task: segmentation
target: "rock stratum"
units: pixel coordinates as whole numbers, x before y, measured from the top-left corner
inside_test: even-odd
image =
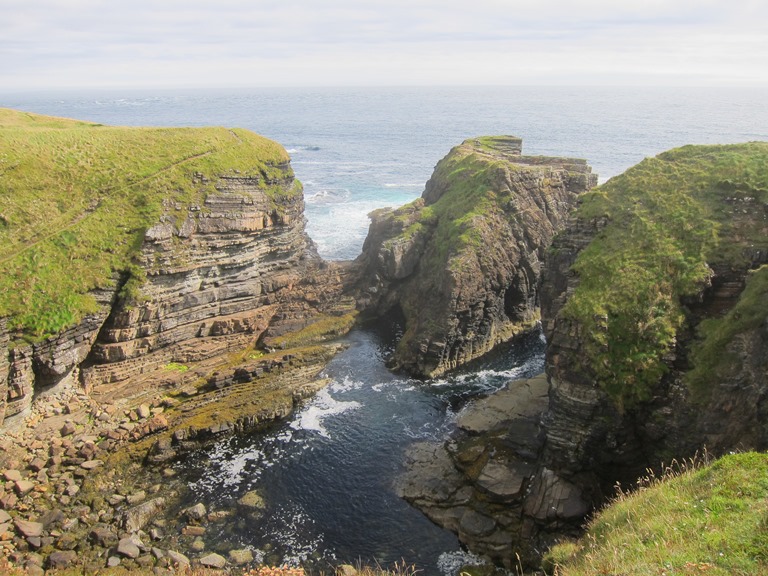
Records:
[[[108,553],[110,566],[168,568],[191,561],[178,550],[193,551],[206,522],[224,520],[222,511],[191,519],[178,530],[186,544],[166,532],[161,517],[181,488],[171,486],[172,469],[142,468],[142,463],[166,463],[185,451],[226,435],[266,426],[289,415],[297,404],[327,383],[316,376],[340,346],[326,341],[350,330],[356,315],[354,300],[342,294],[348,266],[323,262],[305,231],[303,192],[291,169],[289,156],[281,146],[246,130],[219,128],[120,128],[0,109],[0,256],[5,272],[0,281],[0,455],[6,481],[0,485],[0,547],[4,555],[31,572],[80,564],[89,570],[102,569]],[[149,555],[150,540],[158,552]]]
[[[369,233],[357,263],[360,268],[360,306],[377,316],[395,312],[404,318],[405,330],[392,359],[393,366],[421,376],[436,376],[489,352],[494,346],[531,327],[539,320],[537,287],[544,255],[556,232],[564,227],[578,195],[593,187],[597,178],[583,159],[522,156],[522,141],[514,136],[472,138],[451,150],[437,165],[420,199],[400,208],[373,211]]]

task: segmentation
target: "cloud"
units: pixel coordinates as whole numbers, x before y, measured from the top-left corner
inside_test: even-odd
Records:
[[[537,2],[513,0],[398,0],[361,2],[348,0],[248,0],[134,0],[128,3],[120,0],[5,0],[0,27],[0,86],[8,87],[232,85],[516,83],[727,83],[768,84],[764,63],[768,57],[768,41],[762,28],[768,19],[768,8],[754,0],[655,0],[614,2],[599,0],[541,0]]]

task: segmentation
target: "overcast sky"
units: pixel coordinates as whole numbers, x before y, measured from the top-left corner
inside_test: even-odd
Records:
[[[67,87],[205,87],[268,86],[435,85],[545,85],[655,84],[660,85],[768,85],[768,2],[762,0],[185,0],[0,0],[0,90]]]

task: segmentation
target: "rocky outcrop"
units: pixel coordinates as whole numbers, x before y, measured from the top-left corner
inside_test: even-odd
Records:
[[[300,344],[312,344],[350,329],[355,301],[341,296],[347,265],[323,263],[305,232],[302,186],[294,178],[287,154],[277,145],[250,133],[203,128],[199,132],[159,130],[157,135],[181,146],[211,146],[198,155],[183,156],[151,175],[116,174],[108,178],[128,180],[138,200],[125,207],[125,219],[150,213],[150,206],[157,206],[158,215],[140,236],[130,237],[135,249],[125,270],[115,270],[82,298],[75,291],[60,298],[91,300],[82,319],[44,339],[36,338],[17,316],[0,324],[0,420],[7,427],[22,423],[34,397],[63,386],[83,387],[97,403],[129,408],[161,402],[168,392],[203,390],[214,380],[218,390],[231,389],[231,384],[258,378],[266,369],[249,365],[257,362],[285,364],[268,356],[276,348],[286,348],[285,334],[297,333],[321,322]],[[67,243],[80,236],[109,250],[110,229],[84,229],[112,216],[104,212],[120,201],[117,185],[100,200],[92,201],[74,223],[32,244],[17,248],[16,261],[41,244],[65,245],[59,236],[67,233]],[[130,146],[148,132],[115,129],[114,138]],[[88,258],[90,246],[78,247],[72,258]],[[70,128],[64,120],[64,127],[51,129],[51,139]],[[322,353],[298,354],[304,367],[303,357],[326,357]],[[94,163],[90,169],[100,178],[102,167]],[[285,390],[289,401],[299,391]],[[2,302],[10,311],[17,304]],[[23,277],[20,264],[15,273]]]
[[[768,194],[765,188],[768,145],[757,143],[722,147],[685,147],[646,161],[580,199],[581,206],[548,251],[541,286],[542,322],[547,340],[546,383],[541,379],[511,384],[509,389],[483,400],[459,419],[460,432],[448,445],[417,446],[411,454],[411,466],[402,483],[402,494],[437,522],[455,531],[470,548],[509,568],[519,558],[534,568],[542,551],[562,536],[577,534],[585,514],[611,496],[616,483],[631,484],[648,469],[689,457],[702,448],[716,454],[735,449],[764,449],[768,446],[766,402],[768,387]],[[536,381],[538,393],[525,395]]]
[[[457,533],[462,543],[475,553],[483,555],[510,570],[520,562],[535,566],[541,550],[547,549],[556,538],[577,533],[577,523],[589,509],[576,486],[560,478],[552,471],[539,465],[540,452],[544,441],[543,417],[548,405],[548,383],[544,374],[531,379],[511,382],[508,387],[463,409],[458,418],[458,434],[447,444],[422,443],[414,445],[407,454],[409,470],[401,479],[398,486],[400,494],[423,511],[435,522]]]
[[[360,305],[375,314],[384,315],[394,310],[403,314],[406,329],[393,358],[393,365],[419,375],[432,376],[448,371],[491,350],[494,346],[533,325],[538,319],[537,285],[544,253],[555,233],[563,227],[579,193],[589,190],[597,181],[584,160],[522,156],[520,139],[509,137],[489,137],[466,140],[439,162],[420,199],[397,210],[383,209],[372,213],[369,233],[357,263],[360,268]]]
[[[641,395],[607,385],[608,375],[598,369],[589,326],[568,308],[579,296],[580,285],[591,271],[578,258],[588,250],[605,249],[597,242],[618,233],[617,226],[628,229],[627,222],[616,217],[609,205],[596,214],[591,201],[577,213],[577,218],[554,243],[542,283],[542,320],[548,341],[547,372],[551,382],[545,462],[577,483],[591,501],[598,502],[617,480],[629,483],[650,467],[688,456],[705,447],[715,454],[738,448],[764,449],[768,444],[764,406],[768,383],[768,366],[766,362],[765,269],[749,273],[768,262],[768,198],[754,187],[760,175],[741,169],[738,165],[762,160],[768,152],[762,143],[727,147],[687,147],[647,161],[605,186],[603,194],[617,203],[650,204],[650,198],[633,197],[634,178],[655,172],[659,189],[674,188],[684,204],[693,203],[718,223],[718,238],[710,245],[703,241],[695,246],[706,274],[687,289],[678,288],[683,279],[656,286],[670,302],[667,308],[680,311],[672,342],[658,349],[655,359],[663,367],[645,384],[638,376],[636,386],[649,386]],[[690,214],[686,229],[675,241],[682,252],[689,247],[696,230],[707,229]],[[623,310],[611,310],[606,321],[618,323]],[[607,345],[631,352],[612,335]],[[623,280],[607,275],[600,280],[606,284],[619,283]],[[665,273],[681,279],[683,272],[669,267]],[[647,259],[657,261],[668,256],[650,252]],[[663,221],[666,215],[650,213],[642,216]],[[667,215],[677,208],[666,206]],[[637,253],[647,249],[638,243]],[[663,318],[657,310],[658,326]],[[672,164],[678,172],[669,174]],[[629,376],[625,386],[633,386]]]

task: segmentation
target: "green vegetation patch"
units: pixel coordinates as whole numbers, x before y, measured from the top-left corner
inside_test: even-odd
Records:
[[[728,345],[737,336],[757,329],[764,324],[768,318],[768,266],[763,266],[748,275],[745,289],[734,307],[724,317],[707,319],[701,322],[697,329],[699,338],[692,348],[690,357],[693,368],[685,376],[697,396],[705,397],[715,384],[728,376],[737,372],[743,360],[727,350]]]
[[[727,456],[706,467],[670,475],[632,493],[623,495],[605,509],[590,523],[586,535],[576,543],[567,543],[554,547],[545,559],[545,565],[560,576],[576,576],[602,574],[620,574],[628,576],[656,574],[679,575],[709,574],[713,576],[728,575],[754,575],[768,573],[768,454],[745,453]]]
[[[646,160],[592,192],[585,194],[577,214],[582,221],[603,220],[605,224],[594,239],[579,255],[572,269],[578,274],[579,284],[563,310],[563,316],[579,323],[586,343],[585,367],[593,371],[600,385],[623,407],[649,397],[654,386],[667,369],[665,357],[673,351],[678,333],[686,318],[681,299],[698,294],[707,284],[711,276],[710,264],[724,264],[745,270],[749,263],[748,251],[756,249],[768,250],[768,240],[761,217],[754,218],[749,214],[763,211],[768,199],[768,142],[727,146],[685,146]]]
[[[267,196],[276,200],[278,196],[301,193],[298,182],[290,191],[283,188],[289,156],[280,145],[245,130],[218,128],[138,128],[112,127],[0,109],[0,262],[4,272],[0,277],[0,315],[9,317],[9,327],[33,339],[46,337],[78,322],[85,315],[97,309],[90,290],[112,285],[118,272],[131,274],[131,261],[141,247],[145,231],[174,206],[181,206],[185,217],[189,206],[202,205],[208,193],[213,193],[219,176],[230,175],[256,178]],[[136,291],[136,286],[128,285],[128,292]]]

